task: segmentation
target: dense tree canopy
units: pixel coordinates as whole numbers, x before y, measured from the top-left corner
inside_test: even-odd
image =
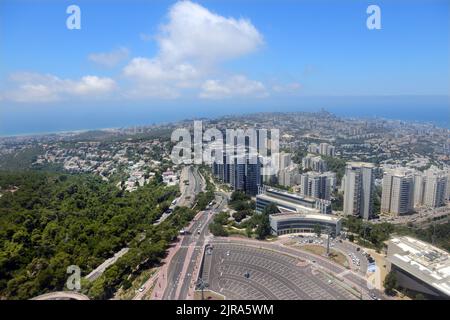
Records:
[[[152,224],[163,212],[166,202],[172,200],[178,193],[177,187],[166,187],[154,181],[132,193],[126,192],[91,175],[72,175],[37,172],[0,172],[0,271],[0,297],[25,299],[49,291],[63,289],[67,277],[66,267],[73,264],[81,267],[83,277],[115,252],[126,246],[139,250],[152,260],[163,254],[166,244],[177,235],[177,227],[190,220],[192,215],[189,211],[187,216],[178,215],[179,221],[169,219],[163,233],[158,231]],[[128,268],[136,268],[143,259],[136,261],[125,261],[134,255],[130,253],[121,258]],[[117,267],[108,269],[108,274],[120,270],[120,259]],[[142,241],[143,235],[153,242]],[[93,291],[101,285],[96,282]],[[105,279],[113,279],[109,275]]]

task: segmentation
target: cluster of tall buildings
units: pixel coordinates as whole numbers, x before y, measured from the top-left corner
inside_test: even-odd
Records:
[[[434,208],[444,206],[447,198],[450,186],[449,184],[449,176],[448,172],[432,167],[424,172],[421,172],[414,169],[401,167],[397,168],[390,168],[386,169],[383,176],[381,210],[382,213],[394,215],[400,215],[412,212],[414,208],[423,207]]]
[[[423,172],[408,167],[384,167],[383,178],[381,183],[382,189],[380,212],[374,212],[375,180],[375,164],[362,162],[347,162],[342,183],[342,188],[344,192],[343,207],[343,214],[357,216],[365,219],[370,219],[378,213],[396,216],[407,214],[413,212],[415,208],[424,207],[436,208],[444,205],[450,197],[450,172],[433,167]],[[300,174],[298,166],[292,162],[292,154],[281,152],[278,159],[278,174],[270,176],[264,176],[264,182],[276,182],[280,185],[287,186],[299,185],[299,196],[303,199],[312,199],[316,209],[323,213],[331,211],[331,194],[336,188],[336,173],[327,171],[326,163],[320,156],[309,154],[302,159],[303,170],[311,170]],[[263,185],[262,162],[259,156],[245,151],[245,155],[223,155],[222,163],[214,162],[212,166],[213,174],[220,180],[231,185],[234,191],[242,191],[249,195],[254,196],[258,195]],[[312,147],[316,146],[318,153],[330,155],[334,153],[334,147],[325,143],[319,145],[311,144],[307,150],[312,151]]]
[[[449,172],[439,169],[435,167],[431,167],[431,168],[422,173],[418,172],[415,176],[414,197],[414,202],[415,206],[438,207],[445,205],[445,201],[448,197],[450,189],[449,180]]]
[[[262,157],[258,153],[261,147],[260,143],[264,144],[265,149],[270,147],[270,140],[261,140],[258,129],[252,132],[252,136],[244,136],[243,141],[239,141],[238,137],[225,135],[224,144],[222,155],[216,155],[214,157],[221,156],[223,161],[218,161],[219,159],[215,158],[211,165],[213,174],[217,179],[225,183],[230,184],[234,191],[241,191],[251,196],[255,196],[262,185]]]
[[[243,156],[230,156],[224,155],[222,163],[214,162],[212,165],[213,174],[220,180],[231,185],[234,191],[240,191],[253,196],[257,194],[260,186],[262,186],[261,163],[259,156],[252,159],[247,154]]]
[[[382,192],[380,208],[381,213],[396,216],[407,214],[413,212],[415,208],[422,207],[427,207],[434,208],[444,206],[449,197],[450,187],[449,183],[450,177],[447,171],[432,167],[424,172],[421,172],[411,168],[403,167],[389,167],[384,169],[382,184]],[[374,188],[375,184],[374,173],[375,167],[372,163],[356,162],[347,163],[342,185],[344,190],[344,214],[359,216],[364,219],[369,219],[373,216]]]
[[[333,157],[335,156],[335,148],[334,146],[327,143],[322,143],[318,144],[312,143],[308,146],[308,152],[311,153],[319,154],[321,155]]]

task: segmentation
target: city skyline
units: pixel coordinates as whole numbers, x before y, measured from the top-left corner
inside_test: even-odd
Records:
[[[81,14],[81,30],[70,30],[66,27],[68,0],[55,3],[51,1],[33,2],[33,10],[27,10],[28,2],[3,1],[0,9],[1,33],[0,96],[3,135],[117,127],[178,120],[200,116],[216,116],[235,113],[263,111],[297,111],[324,108],[352,115],[352,108],[363,108],[366,114],[402,119],[403,112],[381,112],[377,107],[408,110],[415,114],[428,107],[433,110],[426,120],[439,121],[448,109],[449,66],[448,57],[448,2],[433,1],[426,4],[420,1],[379,1],[382,22],[380,30],[369,30],[366,25],[368,1],[334,3],[330,1],[264,2],[255,7],[251,1],[238,4],[222,1],[182,1],[133,2],[128,6],[121,1],[104,4],[99,1],[77,1]]]

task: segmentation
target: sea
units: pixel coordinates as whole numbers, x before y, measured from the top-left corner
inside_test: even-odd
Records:
[[[314,112],[324,109],[340,117],[365,118],[380,118],[432,123],[440,127],[450,128],[450,103],[449,96],[411,96],[341,97],[337,96],[323,97],[304,96],[303,97],[280,99],[201,101],[177,100],[154,103],[137,103],[133,104],[123,103],[99,103],[94,106],[81,103],[75,104],[31,105],[16,105],[0,106],[0,136],[28,135],[48,133],[111,128],[120,128],[174,122],[182,120],[204,118],[217,118],[222,116],[247,114],[259,112]]]

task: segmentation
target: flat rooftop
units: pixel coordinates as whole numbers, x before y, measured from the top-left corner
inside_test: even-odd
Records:
[[[417,277],[450,297],[450,254],[446,251],[436,247],[430,244],[410,237],[405,236],[403,237],[397,237],[390,240],[388,246],[388,259],[394,264]],[[389,248],[390,246],[394,246],[396,248]]]
[[[282,190],[273,188],[266,188],[265,193],[258,194],[261,195],[263,194],[268,195],[273,194],[282,196],[282,195],[290,197],[296,199],[300,201],[310,202],[315,203],[316,199],[309,197],[302,196],[298,194],[290,192],[286,190]]]
[[[299,218],[304,218],[314,220],[318,220],[335,223],[342,219],[342,218],[335,216],[324,214],[311,214],[291,213],[279,213],[275,214],[272,214],[270,217],[276,221],[292,219]]]
[[[260,194],[256,197],[270,202],[271,202],[275,203],[280,206],[285,207],[288,211],[288,208],[294,208],[297,213],[312,214],[316,213],[320,213],[320,210],[319,210],[315,208],[308,207],[289,201],[288,201],[275,197],[265,194]]]
[[[351,161],[346,163],[347,166],[356,167],[374,168],[375,168],[375,164],[366,162],[355,161]]]

